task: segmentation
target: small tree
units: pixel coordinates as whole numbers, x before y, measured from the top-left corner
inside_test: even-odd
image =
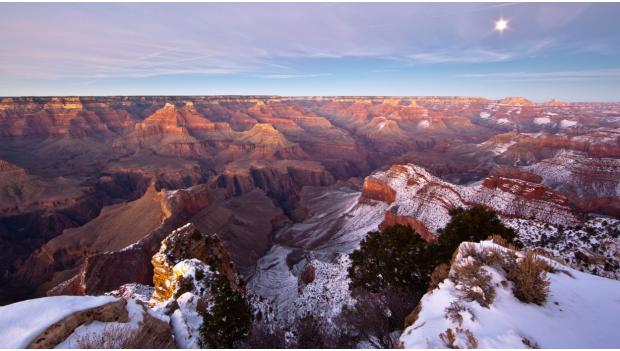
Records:
[[[211,290],[212,305],[200,311],[203,318],[203,324],[200,331],[202,342],[207,346],[211,348],[232,348],[236,342],[244,338],[248,335],[252,319],[250,309],[244,296],[239,292],[232,289],[224,274],[216,273]]]
[[[321,327],[320,322],[310,315],[309,315],[298,320],[297,321],[295,326],[297,337],[297,341],[296,348],[303,349],[321,349],[328,348],[328,346],[324,339],[324,332]]]
[[[419,299],[400,290],[390,289],[381,293],[375,293],[362,289],[358,289],[353,292],[356,302],[354,306],[348,306],[344,307],[337,324],[343,327],[339,330],[342,334],[340,338],[341,342],[337,347],[342,348],[355,348],[362,342],[376,348],[395,348],[399,333],[393,333],[402,329],[406,316],[415,306]]]
[[[351,281],[351,289],[362,288],[377,293],[389,289],[400,290],[415,293],[426,290],[430,275],[437,262],[433,245],[428,243],[409,226],[396,225],[387,228],[382,232],[370,232],[361,243],[359,248],[350,255],[351,265],[349,269],[349,277]]]
[[[272,325],[267,324],[264,320],[260,321],[255,321],[250,330],[248,337],[235,343],[234,348],[266,349],[282,349],[286,348],[285,332],[275,323]]]
[[[508,242],[513,243],[516,236],[514,230],[503,225],[494,211],[478,204],[468,209],[459,208],[451,209],[449,213],[451,217],[450,221],[443,230],[440,231],[439,239],[440,253],[442,261],[447,261],[462,242],[478,242],[486,239],[492,235],[500,236]]]

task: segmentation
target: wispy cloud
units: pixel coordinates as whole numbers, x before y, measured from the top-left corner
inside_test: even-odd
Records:
[[[570,71],[527,72],[504,72],[482,73],[469,73],[460,75],[461,77],[470,78],[478,78],[496,81],[569,81],[588,80],[611,79],[620,79],[620,68],[610,68],[608,69],[580,70]]]
[[[331,73],[321,73],[317,74],[263,74],[255,75],[255,77],[269,79],[294,79],[313,78],[320,77],[331,76]]]
[[[416,53],[406,57],[416,62],[427,63],[472,63],[495,62],[510,60],[514,57],[514,54],[510,52],[503,52],[479,49],[481,50],[473,50],[461,52],[436,52]]]

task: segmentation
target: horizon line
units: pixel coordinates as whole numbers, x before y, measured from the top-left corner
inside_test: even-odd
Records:
[[[482,96],[454,95],[290,95],[268,94],[191,94],[171,94],[139,95],[129,94],[125,95],[119,94],[111,94],[109,95],[28,95],[0,96],[0,99],[13,98],[102,98],[125,97],[142,97],[163,98],[167,97],[176,98],[184,98],[207,97],[213,98],[222,97],[253,98],[293,98],[298,99],[307,98],[311,99],[316,98],[465,98],[482,99],[494,101],[500,101],[504,99],[517,98],[525,99],[534,103],[541,103],[549,101],[556,101],[570,103],[620,103],[620,100],[571,100],[552,98],[542,100],[532,99],[522,96],[513,95],[500,98],[491,98]]]

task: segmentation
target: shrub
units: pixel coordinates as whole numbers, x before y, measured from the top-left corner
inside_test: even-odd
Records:
[[[407,313],[413,309],[418,299],[402,291],[390,289],[381,293],[375,293],[362,289],[358,289],[353,292],[356,302],[354,306],[345,306],[336,324],[345,332],[349,343],[337,345],[339,347],[354,348],[361,342],[365,342],[375,348],[394,348],[399,337],[393,332],[401,330],[407,317]]]
[[[452,280],[455,282],[456,288],[463,296],[466,300],[478,302],[482,307],[489,307],[493,302],[495,295],[495,290],[491,283],[491,275],[482,268],[482,263],[474,258],[462,264],[454,266],[452,270]]]
[[[540,259],[532,252],[528,251],[525,255],[509,268],[507,278],[514,283],[513,292],[516,297],[523,302],[541,305],[546,301],[549,293],[549,287],[550,283],[547,276],[547,270],[548,264]]]
[[[458,208],[450,210],[451,219],[444,229],[440,231],[439,242],[441,256],[443,261],[447,261],[455,250],[461,243],[466,241],[473,242],[478,242],[487,238],[492,235],[498,236],[504,239],[507,243],[514,243],[516,235],[514,230],[503,225],[494,211],[480,205],[476,205],[468,209]]]
[[[466,348],[471,349],[478,348],[478,341],[473,334],[469,329],[465,329],[458,327],[456,330],[456,334],[450,327],[443,332],[439,334],[439,338],[440,338],[447,348],[456,349],[460,348],[456,344],[457,339],[456,336],[458,334],[464,335],[466,343]]]
[[[466,343],[466,348],[470,349],[474,349],[478,348],[478,341],[473,334],[469,329],[456,328],[457,332],[465,336],[467,344]]]
[[[443,332],[439,334],[440,339],[441,339],[447,348],[455,349],[458,348],[455,344],[456,340],[456,336],[452,329],[448,328]]]
[[[471,321],[475,321],[475,316],[472,310],[464,306],[458,301],[454,301],[444,310],[445,314],[444,316],[451,321],[451,322],[460,326],[462,325],[463,319],[462,312],[466,312],[470,314]]]
[[[272,325],[269,325],[262,321],[253,324],[248,336],[246,339],[240,340],[235,343],[234,348],[266,349],[282,349],[286,348],[286,340],[284,331],[276,324]]]
[[[391,288],[403,290],[416,294],[420,292],[425,292],[431,273],[437,262],[437,258],[432,244],[428,243],[409,226],[396,225],[387,228],[382,232],[370,232],[361,243],[359,249],[350,254],[351,265],[349,269],[349,277],[351,281],[351,289],[362,288],[377,293]]]
[[[211,305],[207,308],[200,309],[199,312],[203,318],[203,324],[200,331],[202,344],[211,348],[232,348],[235,342],[247,337],[251,324],[251,312],[245,297],[239,292],[232,289],[224,274],[216,273],[212,285],[210,297],[212,301]]]
[[[324,333],[323,332],[320,324],[313,316],[309,315],[298,320],[295,327],[297,338],[296,348],[303,349],[321,349],[328,348],[322,337]]]

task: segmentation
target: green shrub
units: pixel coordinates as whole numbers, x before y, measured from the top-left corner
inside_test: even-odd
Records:
[[[503,225],[494,211],[483,206],[477,205],[468,209],[458,208],[450,210],[451,219],[444,229],[440,231],[438,241],[440,248],[440,253],[442,260],[447,261],[462,242],[478,242],[486,239],[492,235],[498,236],[504,239],[508,243],[513,243],[516,236],[514,230]]]
[[[351,281],[351,289],[359,288],[366,289],[372,292],[380,292],[390,288],[400,289],[413,292],[425,292],[431,273],[437,262],[433,245],[428,243],[409,226],[396,225],[387,228],[382,232],[370,232],[361,243],[359,249],[350,254],[351,264],[349,271],[349,277]]]
[[[200,331],[201,335],[201,340],[205,347],[214,348],[232,348],[236,342],[248,336],[252,320],[250,309],[245,297],[239,292],[232,289],[225,275],[217,272],[211,286],[211,291],[212,305],[199,311],[203,318],[203,324]]]

